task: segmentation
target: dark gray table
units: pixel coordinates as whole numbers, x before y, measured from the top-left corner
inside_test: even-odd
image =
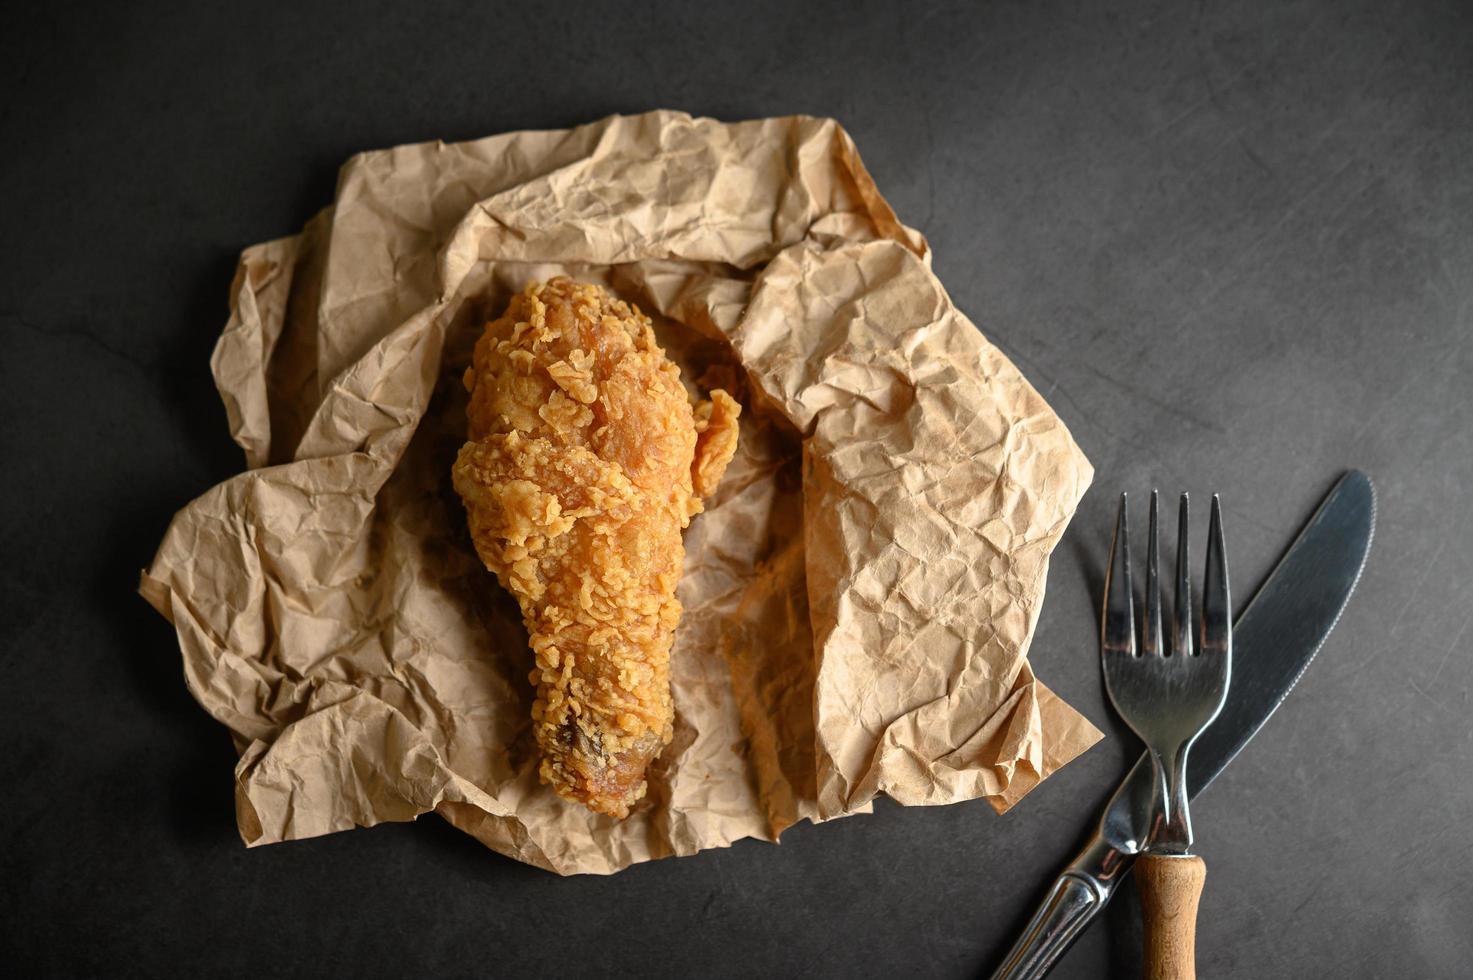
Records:
[[[356,13],[283,4],[59,5],[0,13],[0,325],[0,459],[4,459],[0,747],[0,957],[20,975],[969,975],[994,963],[1135,749],[1105,708],[1095,659],[1092,591],[1119,488],[1224,493],[1235,582],[1245,598],[1340,469],[1359,465],[1377,480],[1381,523],[1360,593],[1300,689],[1194,812],[1210,869],[1198,947],[1203,976],[1454,976],[1473,970],[1473,719],[1473,508],[1473,12],[1468,4],[1361,2],[1086,4],[808,5],[788,2],[708,6],[376,3]],[[1057,554],[1033,654],[1039,673],[1112,736],[1000,819],[983,803],[909,811],[882,802],[874,816],[791,830],[781,847],[752,843],[603,878],[561,880],[494,855],[433,819],[247,852],[233,829],[229,740],[185,694],[171,629],[131,592],[173,509],[240,467],[206,370],[238,249],[292,231],[331,196],[336,165],[360,148],[561,125],[659,105],[730,118],[801,112],[839,117],[902,218],[929,234],[942,280],[1060,411],[1097,468],[1096,483]],[[1127,901],[1078,944],[1057,976],[1128,975],[1138,936]]]

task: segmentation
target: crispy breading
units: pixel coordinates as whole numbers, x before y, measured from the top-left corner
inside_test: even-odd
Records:
[[[646,791],[645,769],[672,737],[673,708],[669,680],[670,649],[682,609],[674,596],[685,556],[680,533],[716,487],[737,446],[739,404],[722,390],[693,407],[675,365],[657,344],[649,318],[601,288],[561,278],[528,286],[499,318],[486,326],[467,373],[469,437],[453,468],[454,485],[466,506],[473,541],[481,558],[520,604],[535,656],[533,725],[542,756],[540,777],[565,797],[622,819]]]

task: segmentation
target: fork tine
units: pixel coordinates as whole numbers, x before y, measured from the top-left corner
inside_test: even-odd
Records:
[[[1214,495],[1212,501],[1207,554],[1203,585],[1201,633],[1200,650],[1205,653],[1224,653],[1228,648],[1230,637],[1231,601],[1219,496]]]
[[[1134,614],[1129,555],[1127,508],[1127,495],[1122,493],[1106,576],[1101,643],[1104,654],[1117,653],[1135,656]]]
[[[1162,642],[1162,610],[1158,563],[1158,492],[1153,489],[1150,502],[1148,540],[1148,562],[1145,589],[1146,610],[1143,625],[1143,654],[1149,656],[1159,656],[1163,655]]]
[[[1173,625],[1174,641],[1169,656],[1188,656],[1194,653],[1192,635],[1192,601],[1190,580],[1188,570],[1189,546],[1189,498],[1186,492],[1181,494],[1179,514],[1179,529],[1177,543],[1177,577]]]

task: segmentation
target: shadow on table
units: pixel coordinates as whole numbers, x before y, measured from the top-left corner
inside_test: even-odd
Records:
[[[96,576],[88,585],[89,603],[104,614],[126,658],[133,696],[144,709],[164,721],[170,734],[169,744],[158,746],[159,755],[172,767],[169,809],[177,836],[186,843],[234,836],[233,771],[236,757],[228,733],[196,703],[185,688],[179,651],[173,628],[136,593],[139,573],[150,561],[174,513],[195,496],[244,467],[241,455],[230,439],[208,367],[210,353],[228,312],[226,298],[236,262],[234,254],[219,254],[200,263],[193,290],[180,305],[168,352],[150,369],[170,415],[177,420],[184,439],[176,454],[185,464],[161,474],[156,485],[126,488],[117,498],[130,501],[111,515]]]
[[[433,813],[422,815],[415,823],[414,844],[428,867],[437,867],[462,879],[479,884],[517,882],[551,881],[559,877],[552,873],[517,861],[492,850]]]

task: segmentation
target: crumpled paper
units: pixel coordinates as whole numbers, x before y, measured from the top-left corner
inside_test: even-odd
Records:
[[[141,584],[141,593],[177,627],[188,689],[235,736],[238,828],[251,846],[436,813],[504,855],[561,873],[611,873],[636,862],[777,835],[790,824],[866,811],[879,792],[908,805],[986,798],[1001,812],[1100,735],[1034,677],[1025,656],[1043,598],[1047,562],[1093,471],[1046,402],[954,306],[931,270],[925,238],[898,222],[836,122],[799,116],[728,124],[663,110],[554,132],[519,132],[461,144],[424,143],[354,156],[342,170],[336,201],[294,235],[243,252],[212,369],[248,468],[177,514]],[[717,495],[687,533],[682,622],[674,652],[675,739],[651,770],[649,797],[622,823],[561,800],[538,782],[530,725],[530,656],[515,604],[476,559],[448,473],[465,431],[462,373],[479,330],[528,281],[558,274],[604,284],[648,311],[691,385],[731,389],[744,402],[741,447]]]

